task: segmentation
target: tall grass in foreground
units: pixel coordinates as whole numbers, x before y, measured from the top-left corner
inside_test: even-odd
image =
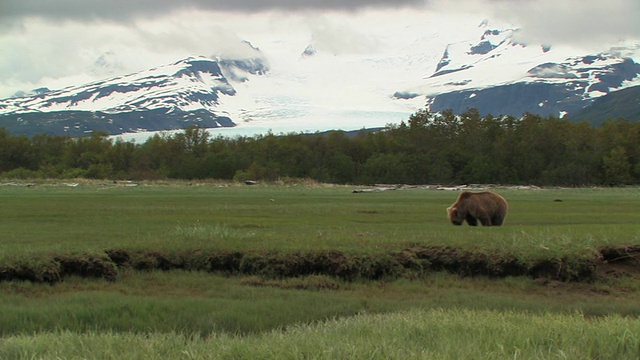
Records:
[[[640,355],[640,320],[615,316],[587,318],[578,313],[569,315],[553,314],[531,314],[514,312],[477,311],[454,309],[414,310],[390,314],[362,315],[291,327],[253,336],[243,337],[222,334],[204,337],[173,333],[142,334],[103,332],[74,333],[65,331],[13,336],[0,339],[0,357],[15,359],[48,359],[53,358],[76,359],[304,359],[621,359],[637,359]]]
[[[422,280],[398,280],[390,282],[346,282],[320,276],[282,279],[264,279],[257,277],[227,277],[198,272],[178,271],[160,272],[129,272],[116,282],[72,277],[54,285],[36,284],[28,282],[0,282],[0,336],[6,337],[18,334],[48,333],[52,331],[89,332],[176,333],[208,335],[219,333],[250,335],[267,332],[284,327],[365,313],[372,314],[398,312],[413,308],[432,309],[466,309],[480,311],[517,311],[530,314],[558,313],[566,315],[578,312],[593,317],[618,315],[632,318],[640,316],[640,295],[635,284],[593,284],[588,290],[577,284],[566,289],[543,286],[525,278],[511,278],[500,280],[485,278],[459,278],[455,275],[440,273],[433,274]]]

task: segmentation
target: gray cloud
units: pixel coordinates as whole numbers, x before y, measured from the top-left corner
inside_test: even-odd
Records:
[[[116,55],[113,61],[125,67],[124,71],[136,71],[191,55],[232,55],[248,51],[244,39],[261,48],[266,55],[273,56],[274,46],[286,41],[287,50],[298,55],[312,42],[320,52],[334,54],[365,54],[385,47],[385,36],[397,30],[436,19],[446,21],[438,30],[443,38],[456,38],[457,21],[473,21],[475,27],[484,17],[499,26],[520,28],[521,41],[532,44],[559,45],[575,45],[579,48],[592,47],[601,52],[621,40],[640,39],[640,1],[635,0],[380,0],[64,0],[0,0],[0,96],[41,86],[61,87],[52,81],[85,72],[104,54],[111,52]],[[431,33],[419,34],[423,26],[415,26],[417,33],[405,36],[426,36]],[[432,49],[440,56],[442,48]]]
[[[640,37],[640,2],[636,0],[461,0],[454,1],[446,0],[258,0],[131,0],[59,0],[53,1],[31,0],[1,0],[0,5],[0,27],[16,29],[23,18],[35,17],[53,21],[72,21],[87,22],[102,21],[124,23],[141,19],[149,19],[165,16],[181,10],[242,13],[255,14],[270,10],[312,13],[317,10],[352,11],[381,8],[393,9],[410,7],[430,9],[439,12],[482,12],[511,22],[522,29],[523,41],[551,43],[557,42],[570,43],[587,43],[591,41],[611,42],[617,39]],[[389,19],[396,22],[401,19]]]
[[[522,40],[526,42],[551,44],[573,44],[587,47],[591,44],[600,44],[607,43],[611,45],[618,41],[640,38],[640,2],[636,0],[541,0],[531,1],[495,0],[493,4],[492,11],[494,16],[509,20],[520,27]]]
[[[34,16],[55,20],[65,20],[88,21],[100,19],[110,21],[125,21],[132,18],[157,16],[177,10],[190,9],[195,9],[211,11],[225,11],[249,13],[254,13],[269,10],[300,11],[313,10],[337,10],[352,11],[371,8],[397,8],[409,6],[418,6],[424,4],[424,0],[396,0],[392,2],[387,0],[246,0],[151,0],[61,0],[53,1],[31,0],[3,0],[0,4],[0,17],[11,19]]]

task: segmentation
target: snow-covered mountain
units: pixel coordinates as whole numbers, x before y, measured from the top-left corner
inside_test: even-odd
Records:
[[[469,108],[477,108],[484,114],[519,116],[526,112],[557,116],[577,112],[607,93],[640,84],[640,40],[592,54],[567,48],[519,43],[517,29],[490,25],[486,21],[481,24],[460,26],[456,34],[416,32],[408,29],[404,37],[391,33],[349,44],[351,48],[347,51],[311,41],[275,41],[261,44],[261,51],[249,44],[255,56],[245,58],[191,57],[151,69],[57,90],[42,89],[0,101],[0,125],[17,134],[49,133],[76,136],[100,129],[115,134],[148,132],[186,128],[190,123],[209,128],[247,130],[244,134],[272,131],[280,132],[317,131],[335,129],[349,130],[382,126],[406,120],[415,111],[427,107],[433,112],[448,109],[461,112]],[[118,60],[109,52],[96,63],[111,72]]]
[[[236,92],[230,80],[241,82],[251,75],[264,73],[268,66],[260,59],[223,60],[200,57],[192,57],[170,64],[131,74],[54,91],[43,91],[32,96],[16,97],[0,101],[0,114],[4,115],[0,124],[10,126],[12,130],[23,128],[29,132],[39,128],[47,133],[78,135],[89,133],[95,129],[105,130],[112,134],[140,131],[151,131],[181,129],[191,124],[212,128],[234,125],[226,111],[217,108],[222,97],[234,96]]]
[[[593,100],[613,91],[640,84],[640,66],[633,57],[637,53],[639,43],[631,44],[625,48],[620,48],[594,54],[568,54],[554,51],[552,46],[528,46],[513,40],[518,30],[508,30],[487,29],[477,42],[463,42],[447,46],[434,72],[414,88],[397,92],[396,97],[405,98],[425,96],[427,108],[435,112],[450,109],[459,114],[469,108],[478,108],[482,114],[519,116],[526,112],[544,115],[561,116],[574,113],[591,104]]]
[[[168,112],[178,111],[185,112],[197,110],[214,110],[218,102],[220,96],[234,96],[235,90],[223,74],[220,62],[205,58],[188,58],[171,64],[136,73],[87,84],[44,93],[38,96],[5,100],[0,107],[4,113],[27,113],[35,110],[43,112],[70,111],[100,111],[108,113],[117,113],[164,109]]]

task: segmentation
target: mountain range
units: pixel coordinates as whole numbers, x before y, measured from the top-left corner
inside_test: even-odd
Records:
[[[631,120],[640,120],[638,94],[640,87],[640,42],[631,42],[593,54],[576,53],[571,49],[525,44],[517,41],[517,29],[491,27],[487,21],[470,28],[466,40],[447,42],[441,34],[394,42],[384,51],[340,53],[323,52],[312,43],[296,52],[287,54],[287,66],[270,66],[279,62],[246,41],[253,55],[245,58],[192,56],[167,65],[56,90],[41,88],[26,92],[18,91],[15,96],[0,100],[0,126],[15,134],[32,135],[42,133],[57,135],[82,136],[99,129],[113,135],[181,129],[193,124],[207,128],[254,128],[287,132],[371,128],[405,120],[418,109],[427,108],[433,112],[451,109],[457,114],[474,107],[484,114],[520,116],[525,113],[568,117],[573,120],[586,120],[596,124],[610,117],[627,117]],[[100,66],[113,71],[113,54],[99,58]]]
[[[230,60],[215,60],[202,57],[184,59],[171,64],[136,73],[54,91],[42,89],[31,95],[16,97],[0,101],[0,123],[12,132],[28,134],[45,133],[58,135],[67,134],[74,136],[89,134],[96,129],[112,134],[141,131],[155,131],[181,129],[193,124],[206,128],[231,127],[235,125],[226,113],[218,109],[221,96],[234,96],[236,91],[228,79],[244,82],[246,74],[259,74],[266,70],[265,65],[258,59]]]

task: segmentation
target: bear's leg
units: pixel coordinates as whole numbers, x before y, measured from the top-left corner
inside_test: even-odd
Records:
[[[495,226],[500,226],[503,224],[504,218],[501,214],[497,214],[493,216],[492,221],[492,225]]]
[[[468,214],[465,219],[470,226],[477,226],[477,219],[469,214]]]
[[[492,226],[492,223],[490,218],[486,216],[482,216],[478,218],[482,225],[485,226]]]

